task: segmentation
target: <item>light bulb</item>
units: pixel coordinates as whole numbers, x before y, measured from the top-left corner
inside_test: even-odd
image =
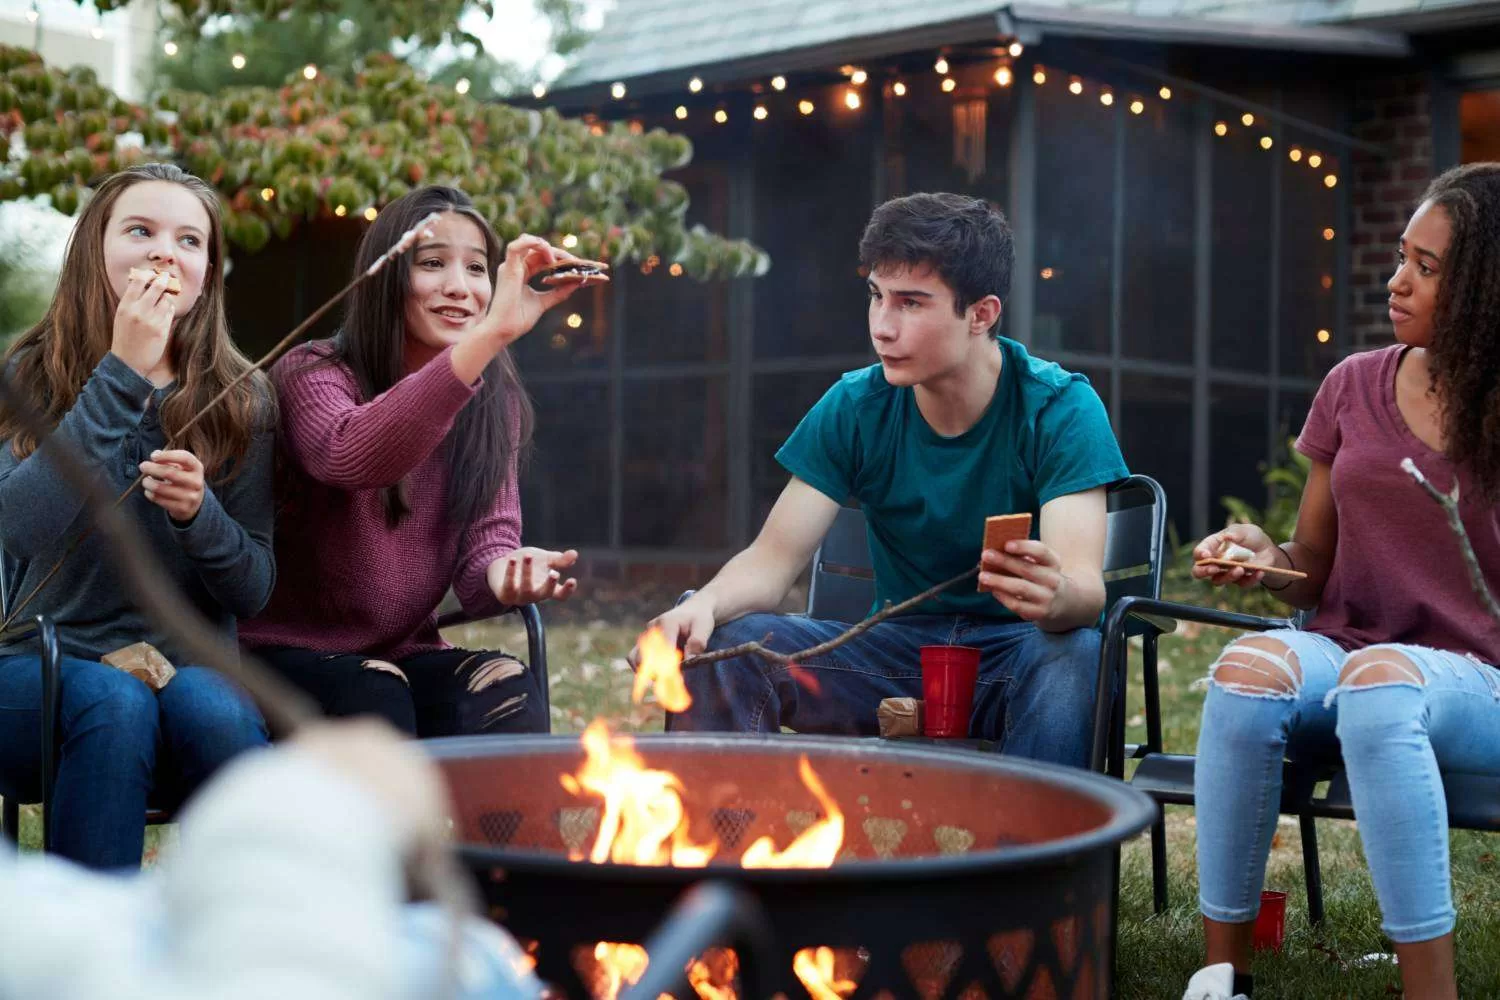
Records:
[[[1162,100],[1170,100],[1172,97],[1172,91],[1170,87],[1162,86],[1158,93]]]
[[[470,90],[471,84],[468,78],[460,78],[455,85],[456,92],[460,95],[466,95]]]
[[[765,120],[768,116],[768,111],[764,105],[756,105],[752,113],[755,120]]]
[[[166,55],[170,57],[176,56],[178,54],[179,48],[175,41],[168,41],[163,45],[163,50]]]
[[[703,81],[697,76],[691,78],[688,84],[688,89],[693,93],[697,93],[701,91],[703,87]]]
[[[1018,58],[1024,53],[1024,45],[1018,41],[1013,41],[1008,48],[1008,53],[1014,58]]]
[[[997,84],[1002,87],[1009,87],[1013,81],[1013,73],[1009,66],[1001,66],[995,71],[994,78]]]
[[[231,58],[231,65],[236,70],[242,70],[247,65],[247,60],[243,53],[235,53]]]
[[[852,89],[845,92],[844,102],[850,110],[857,110],[861,105],[861,100],[858,93]]]
[[[676,107],[674,114],[678,120],[685,120],[688,116],[688,110],[686,106],[680,105]]]
[[[896,81],[892,86],[892,91],[895,96],[899,97],[904,96],[907,92],[907,88],[904,82]]]
[[[772,78],[771,83],[772,88],[777,91],[782,91],[786,88],[787,84],[786,78],[780,74]]]
[[[801,114],[805,116],[811,115],[815,109],[813,102],[804,98],[798,104],[798,109]]]
[[[934,70],[941,75],[946,75],[949,71],[949,64],[946,58],[940,56],[934,64]]]
[[[616,81],[611,86],[611,95],[615,100],[623,99],[627,92],[626,85],[622,82]]]
[[[305,79],[310,81],[314,79],[318,76],[318,68],[313,64],[307,64],[302,71]]]
[[[544,83],[538,82],[532,86],[532,93],[535,99],[539,100],[545,97],[547,89]]]
[[[862,69],[857,69],[850,76],[851,83],[855,85],[862,85],[867,82],[868,76],[867,72]]]

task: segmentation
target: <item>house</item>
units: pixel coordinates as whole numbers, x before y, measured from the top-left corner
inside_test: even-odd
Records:
[[[773,269],[763,278],[698,285],[658,260],[620,271],[613,286],[570,304],[515,347],[539,411],[538,453],[524,493],[530,542],[582,548],[597,572],[664,566],[672,579],[699,578],[752,537],[786,479],[771,456],[802,414],[841,373],[872,362],[855,247],[871,208],[887,197],[918,190],[955,189],[994,200],[1017,229],[1017,270],[1003,332],[1090,378],[1107,405],[1131,466],[1166,485],[1178,534],[1196,537],[1224,520],[1221,495],[1264,500],[1260,466],[1298,430],[1322,375],[1344,353],[1389,342],[1384,289],[1401,229],[1430,177],[1460,160],[1500,159],[1500,4],[1406,0],[1150,0],[1056,4],[960,0],[619,0],[571,73],[537,101],[569,114],[685,133],[696,143],[693,163],[678,175],[693,195],[690,218],[768,249]]]

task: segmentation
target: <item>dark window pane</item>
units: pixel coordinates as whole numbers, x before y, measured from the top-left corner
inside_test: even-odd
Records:
[[[1192,384],[1189,379],[1124,373],[1121,382],[1121,413],[1119,433],[1122,450],[1131,473],[1149,475],[1160,482],[1167,494],[1169,519],[1176,525],[1179,536],[1186,539],[1190,528],[1193,417]]]
[[[630,266],[620,285],[625,297],[625,364],[641,363],[723,361],[728,358],[728,333],[726,314],[728,282],[719,280],[703,283],[681,274],[673,275],[673,262],[657,259]],[[686,187],[691,198],[689,223],[701,223],[715,233],[728,232],[728,180],[723,163],[693,165],[671,176]]]
[[[1060,348],[1107,353],[1110,345],[1112,236],[1115,120],[1119,107],[1101,105],[1096,84],[1085,84],[1082,95],[1071,94],[1067,77],[1053,71],[1044,85],[1034,86],[1037,104],[1037,198],[1035,312],[1030,344],[1041,353]],[[1032,280],[1032,276],[1017,276],[1017,280]]]
[[[1284,446],[1289,438],[1295,438],[1300,432],[1308,414],[1313,397],[1312,393],[1282,388],[1279,393],[1277,420],[1277,438],[1275,443],[1278,448]]]
[[[598,285],[578,291],[562,305],[548,311],[528,334],[511,347],[523,372],[536,373],[575,370],[604,370],[609,358],[614,289],[609,286]]]
[[[726,406],[728,379],[727,378],[630,379],[624,383],[624,446],[622,543],[626,546],[713,549],[726,546],[727,490]]]
[[[1120,317],[1123,354],[1128,357],[1183,363],[1193,362],[1195,195],[1194,110],[1188,102],[1148,100],[1142,115],[1129,114],[1125,120],[1125,180],[1122,308]]]
[[[1279,371],[1284,375],[1319,379],[1337,360],[1340,335],[1335,322],[1338,295],[1347,293],[1337,282],[1338,214],[1338,189],[1326,186],[1325,178],[1332,175],[1345,184],[1351,179],[1342,175],[1343,158],[1312,141],[1301,141],[1294,135],[1289,137],[1280,153],[1282,195],[1280,281],[1280,315],[1278,327]],[[1311,167],[1309,160],[1318,157],[1319,167]]]
[[[752,382],[751,456],[752,508],[752,533],[758,529],[788,481],[789,475],[773,457],[807,412],[838,379],[842,373],[837,371],[755,375]]]
[[[898,97],[887,87],[885,94],[886,161],[887,181],[892,195],[920,192],[949,191],[963,193],[1004,205],[1008,197],[1008,157],[1015,88],[1021,85],[1013,76],[1011,84],[1002,88],[995,81],[996,63],[985,62],[953,67],[951,74],[957,85],[952,93],[942,93],[937,74],[924,74],[902,78],[906,94]]]
[[[1211,365],[1216,368],[1266,372],[1269,366],[1268,327],[1271,322],[1269,303],[1272,256],[1271,233],[1272,173],[1282,156],[1274,149],[1262,149],[1258,141],[1269,132],[1262,121],[1246,127],[1237,112],[1222,107],[1215,110],[1216,120],[1224,125],[1227,133],[1213,142],[1212,311]]]
[[[1263,480],[1267,458],[1267,413],[1269,405],[1269,391],[1263,388],[1213,384],[1210,389],[1210,466],[1209,470],[1210,528],[1221,523],[1226,513],[1220,502],[1223,496],[1237,497],[1261,509],[1266,503],[1266,490]]]
[[[526,543],[558,549],[609,544],[610,471],[608,421],[610,393],[607,382],[535,384],[528,386],[535,403],[537,417],[534,455],[522,478],[523,536]]]
[[[778,114],[753,128],[754,240],[772,256],[771,272],[754,282],[756,357],[856,355],[868,352],[865,284],[858,272],[858,242],[873,205],[874,150],[870,107],[851,110],[842,103],[847,87],[828,87],[799,93],[799,98],[814,102],[815,113],[801,116],[789,100]]]

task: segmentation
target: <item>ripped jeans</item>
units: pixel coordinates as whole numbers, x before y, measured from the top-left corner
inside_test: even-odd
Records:
[[[547,732],[548,724],[536,675],[515,657],[503,652],[480,652],[451,648],[416,653],[392,662],[355,653],[323,653],[295,647],[273,646],[254,649],[252,654],[312,696],[326,714],[336,717],[371,715],[383,718],[407,734],[423,738],[455,735]]]
[[[1456,923],[1449,876],[1447,811],[1440,771],[1500,774],[1500,670],[1461,654],[1408,645],[1378,645],[1348,653],[1326,636],[1298,631],[1273,631],[1235,641],[1216,664],[1205,702],[1197,752],[1195,791],[1201,913],[1214,921],[1241,923],[1255,919],[1280,801],[1283,759],[1343,758],[1363,845],[1381,908],[1385,933],[1398,944],[1424,941],[1449,933]]]

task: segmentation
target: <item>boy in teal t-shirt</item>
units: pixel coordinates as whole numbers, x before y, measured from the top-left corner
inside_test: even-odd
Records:
[[[810,411],[775,456],[793,477],[756,540],[695,595],[654,621],[690,653],[758,640],[789,654],[845,632],[847,624],[772,615],[847,499],[856,500],[866,513],[878,601],[901,602],[982,562],[979,591],[961,584],[814,660],[800,662],[801,677],[751,655],[684,670],[693,705],[667,720],[671,729],[874,734],[880,699],[921,695],[919,646],[946,643],[978,646],[983,651],[970,735],[1002,740],[1003,751],[1082,766],[1086,763],[1099,643],[1096,622],[1104,601],[1105,486],[1128,475],[1103,405],[1084,377],[1030,355],[1021,344],[997,335],[1013,262],[1013,240],[1003,216],[983,201],[953,194],[919,194],[893,200],[876,209],[860,243],[870,291],[869,329],[879,364],[844,375]],[[980,553],[986,515],[1032,512],[1034,538]]]

